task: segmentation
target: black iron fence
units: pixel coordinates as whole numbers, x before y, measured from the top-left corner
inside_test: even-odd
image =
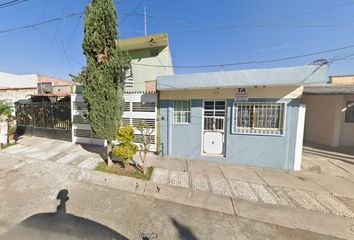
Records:
[[[71,120],[71,107],[70,102],[60,102],[56,103],[46,102],[33,102],[29,103],[15,103],[17,125],[19,134],[27,134],[35,136],[62,140],[71,141],[72,137],[71,129],[72,125]]]

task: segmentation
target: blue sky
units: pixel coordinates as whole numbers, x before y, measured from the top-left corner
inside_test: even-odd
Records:
[[[354,45],[354,1],[346,0],[266,0],[218,0],[115,0],[120,20],[135,9],[137,14],[141,14],[145,5],[148,16],[148,34],[168,32],[174,65],[199,65],[222,64],[258,60],[264,60],[295,56],[320,51]],[[70,79],[69,74],[77,74],[85,62],[81,49],[83,34],[83,17],[75,17],[22,31],[1,33],[3,30],[19,27],[82,11],[89,0],[27,0],[26,2],[6,8],[0,9],[0,71],[16,73],[31,73],[35,72]],[[240,69],[304,65],[320,58],[342,57],[354,53],[354,47],[339,51],[280,62],[200,69],[176,69],[176,73],[183,73]],[[144,17],[135,14],[126,17],[124,21],[119,27],[120,37],[124,38],[144,35]],[[354,74],[354,59],[350,58],[345,60],[333,62],[330,66],[329,74]],[[10,0],[0,0],[1,4]]]

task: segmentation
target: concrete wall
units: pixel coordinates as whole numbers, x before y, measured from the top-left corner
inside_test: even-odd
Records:
[[[231,163],[290,169],[294,169],[296,135],[298,124],[298,114],[300,103],[300,98],[253,98],[253,96],[261,95],[261,90],[257,90],[253,89],[254,94],[249,93],[250,97],[248,102],[287,102],[286,112],[285,131],[284,136],[270,136],[232,134],[232,112],[233,98],[228,98],[228,95],[234,91],[223,89],[221,90],[214,90],[214,94],[210,93],[200,98],[201,93],[197,94],[192,91],[182,91],[182,94],[172,93],[170,91],[161,93],[160,110],[161,141],[163,144],[163,152],[169,155],[180,156],[195,159],[204,159],[222,162]],[[227,116],[225,132],[226,136],[226,150],[225,157],[212,157],[201,154],[202,140],[202,121],[203,99],[223,99],[227,100]],[[181,95],[181,99],[191,99],[192,104],[191,109],[191,124],[172,124],[173,112],[173,99],[178,100],[177,95]],[[286,89],[273,89],[274,93],[283,93],[280,95],[287,95],[294,90],[298,89],[293,87]],[[273,91],[269,89],[266,91]]]
[[[354,101],[354,96],[348,96],[343,96],[343,102],[342,106],[340,110],[341,114],[341,124],[339,141],[339,145],[342,146],[349,146],[354,147],[354,123],[346,123],[345,120],[345,108],[348,101]]]
[[[334,85],[353,85],[354,83],[354,77],[353,75],[351,76],[330,76],[329,79],[329,83],[333,84]]]
[[[354,101],[354,96],[336,95],[303,95],[303,102],[306,106],[305,130],[304,139],[310,141],[334,147],[343,146],[354,146],[354,123],[345,123],[345,109],[347,101]]]
[[[160,53],[156,56],[151,57],[150,52],[153,49],[144,49],[132,51],[129,51],[129,55],[130,55],[132,59],[131,64],[132,62],[132,70],[134,81],[133,88],[126,88],[127,91],[145,91],[145,81],[149,81],[156,80],[157,75],[173,75],[174,73],[173,68],[167,67],[157,67],[138,65],[139,64],[155,65],[172,66],[172,60],[170,51],[169,47],[159,47],[161,48],[156,48]]]
[[[37,91],[37,89],[25,89],[23,90],[0,90],[0,99],[6,99],[14,103],[19,100],[24,99],[29,99],[31,94],[35,94]]]
[[[309,141],[331,146],[338,146],[338,134],[340,127],[340,122],[341,114],[340,110],[343,101],[343,97],[339,95],[303,95],[303,102],[306,106],[307,111],[306,111],[304,139]]]

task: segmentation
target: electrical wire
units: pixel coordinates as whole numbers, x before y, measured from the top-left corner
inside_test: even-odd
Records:
[[[0,9],[8,8],[9,7],[23,3],[29,1],[27,0],[14,0],[4,3],[0,4]]]
[[[66,15],[66,16],[59,17],[44,21],[29,25],[18,27],[1,30],[0,29],[0,34],[11,32],[24,30],[28,29],[33,28],[51,23],[62,20],[74,17],[81,16],[86,12],[84,11],[80,12],[78,12]]]
[[[262,60],[254,60],[241,62],[227,63],[220,64],[202,65],[183,65],[185,66],[179,65],[174,66],[162,65],[147,64],[137,63],[130,63],[133,65],[144,66],[149,67],[153,67],[174,68],[211,68],[220,67],[233,66],[244,65],[259,64],[276,62],[280,62],[295,59],[313,56],[326,53],[335,52],[347,49],[354,48],[354,45],[350,45],[348,46],[341,47],[339,48],[331,49],[315,52],[304,54],[293,56],[274,59]]]

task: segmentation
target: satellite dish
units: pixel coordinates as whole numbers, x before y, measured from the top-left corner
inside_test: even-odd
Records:
[[[327,60],[328,59],[318,59],[309,64],[312,65],[325,65],[329,63]]]

